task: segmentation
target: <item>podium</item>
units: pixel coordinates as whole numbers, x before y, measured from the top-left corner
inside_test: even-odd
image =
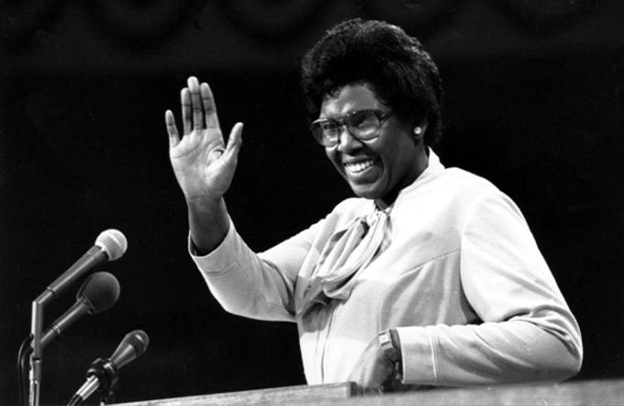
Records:
[[[305,385],[223,393],[158,400],[152,400],[129,403],[116,404],[116,406],[214,406],[240,406],[244,405],[252,406],[287,405],[324,403],[329,404],[355,396],[354,384],[348,382],[342,383],[318,385]]]
[[[515,405],[522,406],[624,406],[624,379],[608,380],[584,381],[549,384],[506,385],[468,389],[437,389],[419,392],[358,396],[352,383],[329,384],[327,385],[297,386],[215,394],[118,404],[115,406],[185,406],[296,405],[369,406],[464,406],[468,405],[483,406]]]

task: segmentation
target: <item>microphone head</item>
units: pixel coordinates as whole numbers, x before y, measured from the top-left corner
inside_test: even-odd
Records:
[[[91,308],[89,314],[93,315],[112,307],[118,299],[120,294],[120,286],[118,281],[115,276],[107,272],[97,272],[88,277],[78,291],[76,295],[78,300],[85,300],[90,304]]]
[[[127,242],[126,238],[123,233],[118,230],[114,229],[109,229],[104,231],[98,236],[96,240],[95,245],[101,248],[107,255],[109,260],[112,261],[117,259],[124,255],[127,248]]]
[[[111,362],[119,369],[126,364],[141,356],[146,350],[149,343],[149,338],[145,332],[141,330],[134,330],[126,335],[110,358]]]
[[[146,350],[149,344],[149,338],[147,334],[142,330],[134,330],[126,335],[124,339],[135,349],[136,355],[137,357],[142,355]]]

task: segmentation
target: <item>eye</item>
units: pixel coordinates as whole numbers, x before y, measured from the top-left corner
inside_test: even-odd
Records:
[[[373,127],[377,125],[377,117],[370,111],[359,111],[353,113],[349,118],[349,123],[351,127],[355,128],[364,129],[373,126]]]
[[[329,132],[333,131],[337,128],[338,124],[333,121],[328,120],[323,122],[322,123],[321,121],[320,126],[324,132]]]

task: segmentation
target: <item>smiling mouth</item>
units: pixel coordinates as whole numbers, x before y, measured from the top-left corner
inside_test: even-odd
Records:
[[[345,163],[344,166],[347,171],[351,173],[356,174],[364,171],[368,168],[374,165],[374,161],[375,160],[371,159],[369,160],[349,163]]]

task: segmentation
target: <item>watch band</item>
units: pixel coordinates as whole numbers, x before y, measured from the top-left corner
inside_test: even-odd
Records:
[[[391,331],[388,329],[381,332],[378,336],[379,344],[382,350],[385,357],[389,360],[394,363],[399,362],[400,358],[400,353],[399,349],[395,348],[392,338]]]

